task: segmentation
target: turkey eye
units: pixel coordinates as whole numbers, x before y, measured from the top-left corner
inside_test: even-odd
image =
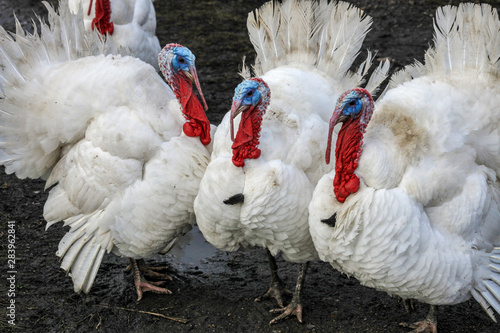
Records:
[[[252,96],[253,95],[253,91],[252,90],[250,91],[245,95],[249,96]]]
[[[356,105],[356,101],[355,100],[351,100],[348,104],[350,106],[355,106]]]
[[[184,58],[180,57],[179,56],[178,61],[181,63],[185,63],[185,62]]]

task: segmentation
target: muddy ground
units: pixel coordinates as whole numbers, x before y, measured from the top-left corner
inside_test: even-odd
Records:
[[[111,255],[105,257],[92,290],[87,296],[73,293],[71,279],[61,272],[55,252],[65,230],[57,225],[45,232],[42,210],[46,195],[41,181],[20,180],[4,174],[2,169],[0,173],[0,212],[1,308],[5,310],[7,299],[7,221],[15,221],[16,243],[16,272],[15,327],[8,325],[4,313],[0,317],[0,332],[118,332],[326,332],[405,332],[409,330],[398,326],[399,322],[420,320],[427,314],[428,306],[420,304],[414,313],[408,315],[397,299],[362,286],[354,279],[343,276],[324,263],[312,263],[306,281],[304,302],[304,325],[292,318],[271,326],[267,323],[274,317],[268,311],[276,306],[272,300],[257,303],[252,300],[268,289],[269,271],[264,251],[259,249],[226,253],[215,250],[196,233],[186,237],[174,254],[154,258],[147,263],[171,265],[169,271],[175,279],[167,285],[174,292],[171,296],[146,293],[142,301],[137,304],[132,275],[123,272],[128,260]],[[265,1],[242,1],[155,0],[158,19],[157,33],[162,44],[177,42],[189,47],[197,57],[197,67],[205,96],[210,107],[209,118],[216,125],[229,108],[234,88],[241,81],[237,73],[244,55],[252,59],[252,48],[246,34],[246,15]],[[378,52],[378,57],[391,59],[395,71],[415,59],[421,59],[432,38],[432,17],[437,6],[459,1],[396,1],[356,0],[351,2],[365,9],[374,19],[374,25],[365,42],[365,47]],[[500,326],[493,323],[474,300],[454,306],[440,306],[438,327],[441,332],[500,332]],[[33,11],[42,15],[46,12],[37,0],[0,0],[0,23],[9,30],[14,29],[11,12],[14,8],[22,23],[27,24]],[[279,260],[280,274],[290,288],[294,285],[298,266]],[[500,1],[487,1],[499,9]]]

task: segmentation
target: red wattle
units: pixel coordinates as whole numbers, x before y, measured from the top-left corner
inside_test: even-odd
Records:
[[[261,150],[257,148],[258,149],[253,150],[250,154],[249,158],[255,159],[259,158],[261,154]]]
[[[195,132],[195,129],[190,124],[186,122],[183,126],[183,131],[187,136],[192,137],[197,136]]]
[[[232,161],[235,166],[240,167],[245,166],[244,160],[245,158],[255,159],[261,156],[261,150],[257,147],[259,143],[259,135],[262,118],[258,112],[257,113],[253,112],[255,108],[250,108],[241,114],[241,119],[239,128],[234,141],[232,145],[233,153]]]
[[[232,149],[236,149],[246,144],[251,142],[253,138],[253,126],[252,121],[251,110],[241,114],[241,118],[239,128],[234,141],[232,145]]]
[[[204,145],[208,145],[211,141],[210,132],[210,123],[202,106],[195,94],[193,94],[191,83],[183,79],[179,79],[179,98],[182,104],[184,115],[187,121],[183,126],[183,132],[190,137],[195,137],[199,136],[201,141]]]
[[[114,25],[111,21],[111,7],[110,0],[96,0],[95,11],[95,16],[91,24],[92,29],[96,29],[103,35],[109,34],[113,34],[114,29]],[[89,14],[92,6],[92,0],[89,9]]]
[[[359,179],[355,174],[344,186],[348,193],[355,193],[359,188],[360,184],[360,180]]]
[[[359,158],[360,151],[360,147],[362,143],[363,135],[363,131],[361,131],[361,126],[358,121],[352,121],[344,124],[338,134],[336,150],[335,152],[336,156],[335,175],[333,183],[334,185],[334,192],[338,201],[343,203],[350,194],[358,191],[360,185],[360,181],[356,174],[354,173],[358,165],[357,159]]]

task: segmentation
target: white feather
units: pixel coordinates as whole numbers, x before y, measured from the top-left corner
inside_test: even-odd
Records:
[[[338,202],[333,191],[334,172],[324,176],[318,183],[309,207],[311,233],[320,258],[340,270],[359,279],[362,284],[397,295],[436,305],[460,303],[473,296],[494,320],[494,310],[500,314],[498,248],[500,241],[500,134],[500,79],[499,75],[500,23],[497,12],[488,5],[461,4],[457,7],[446,6],[437,10],[434,44],[425,54],[425,64],[412,64],[392,78],[391,87],[377,103],[363,139],[363,148],[356,173],[361,181],[360,190],[348,196],[344,203]],[[320,221],[336,213],[336,226],[332,227]]]
[[[308,1],[298,1],[290,0],[279,3],[269,2],[249,14],[247,24],[250,39],[256,52],[256,59],[253,68],[254,73],[259,76],[274,68],[290,64],[297,63],[310,69],[316,68],[338,81],[342,81],[348,87],[353,87],[361,84],[369,66],[364,67],[363,73],[349,72],[372,22],[370,17],[366,15],[359,9],[346,2]]]
[[[60,1],[59,14],[47,4],[49,25],[41,21],[41,36],[26,34],[19,26],[13,38],[0,28],[0,56],[4,96],[0,101],[0,157],[7,173],[14,173],[20,178],[47,178],[46,188],[52,187],[43,211],[48,226],[62,220],[70,229],[60,242],[57,254],[62,260],[61,267],[71,274],[76,292],[89,292],[105,252],[133,258],[144,258],[167,250],[175,239],[189,231],[194,223],[193,202],[202,176],[210,158],[210,152],[197,137],[187,137],[182,130],[185,119],[173,91],[151,66],[136,58],[116,54],[121,51],[110,35],[105,38],[84,28],[81,9],[76,16],[70,13],[67,2]]]

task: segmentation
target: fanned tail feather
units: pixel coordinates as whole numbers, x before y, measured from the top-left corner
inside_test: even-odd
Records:
[[[463,3],[458,6],[446,6],[438,8],[434,25],[434,45],[427,50],[425,56],[425,65],[418,62],[406,67],[391,77],[390,87],[396,86],[417,77],[424,75],[442,73],[448,75],[455,73],[459,74],[465,70],[474,70],[477,74],[488,73],[496,76],[500,75],[500,23],[497,10],[486,4]]]
[[[500,315],[500,247],[495,247],[489,258],[490,261],[489,266],[490,271],[489,274],[488,279],[483,280],[483,288],[477,287],[471,291],[472,295],[479,303],[493,321],[497,322],[493,309]]]
[[[467,68],[473,68],[479,73],[493,73],[497,75],[500,69],[500,61],[499,38],[500,24],[497,11],[487,4],[477,5],[466,3],[457,7],[447,6],[437,9],[434,33],[434,46],[426,54],[426,65],[431,72],[444,72],[449,74],[461,71]]]
[[[270,1],[249,14],[247,24],[250,39],[256,51],[256,59],[253,68],[255,75],[259,76],[272,69],[284,65],[296,63],[317,68],[325,72],[334,79],[341,81],[352,87],[358,86],[372,61],[368,58],[358,72],[348,73],[359,52],[365,37],[372,23],[372,19],[357,8],[346,2],[310,1],[285,0],[281,3]],[[384,75],[382,70],[388,70],[388,64],[380,66],[376,77],[371,82],[372,87]],[[244,78],[250,74],[248,70],[245,66],[242,71]]]
[[[405,82],[410,81],[416,78],[420,77],[425,74],[425,66],[421,63],[416,60],[414,64],[408,65],[404,68],[393,74],[390,79],[388,86],[389,89],[393,88]]]
[[[380,62],[370,76],[368,82],[365,86],[365,89],[369,91],[372,96],[377,95],[381,85],[387,78],[389,74],[390,66],[390,60],[385,60]],[[360,86],[363,82],[368,72],[372,65],[373,59],[372,52],[368,51],[367,59],[361,64],[356,74],[351,77],[353,82],[350,82],[351,86]]]

